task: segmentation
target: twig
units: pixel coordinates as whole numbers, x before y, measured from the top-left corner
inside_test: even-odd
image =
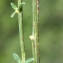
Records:
[[[22,63],[25,63],[25,54],[24,41],[24,36],[23,31],[24,33],[23,28],[23,8],[22,6],[21,13],[18,14],[19,27],[19,32],[20,42],[21,50],[21,54],[22,56],[21,55],[22,59]],[[19,6],[22,2],[22,0],[18,0],[18,8]]]
[[[32,3],[33,7],[32,5],[33,13],[33,26],[32,35],[34,38],[34,40],[32,42],[32,48],[33,58],[35,59],[33,63],[40,63],[39,52],[39,0],[32,0]]]

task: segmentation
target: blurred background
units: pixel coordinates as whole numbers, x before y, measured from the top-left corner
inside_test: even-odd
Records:
[[[40,43],[40,63],[63,63],[63,0],[40,0],[40,15],[39,19],[40,18],[39,28],[40,34],[39,32],[40,37],[39,35]],[[10,3],[12,2],[16,4],[17,6],[17,0],[0,0],[0,63],[17,63],[13,58],[13,53],[17,53],[20,57],[21,56],[20,49],[19,35],[18,24],[18,20],[17,15],[13,16],[15,17],[13,18],[10,17],[13,11],[14,13],[14,11],[11,7]],[[25,44],[26,54],[26,59],[27,59],[32,57],[31,42],[29,38],[30,34],[31,36],[32,30],[32,0],[25,0],[23,1],[27,4],[25,5],[24,6],[24,37],[25,41],[24,39],[26,46]]]

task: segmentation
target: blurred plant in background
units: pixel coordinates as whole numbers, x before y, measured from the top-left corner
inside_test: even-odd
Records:
[[[63,0],[40,0],[40,24],[39,22],[40,28],[40,49],[41,59],[40,63],[63,63]],[[20,57],[20,47],[19,43],[18,28],[17,16],[16,14],[12,20],[10,16],[13,11],[13,10],[10,5],[10,2],[12,2],[16,4],[17,6],[17,1],[13,0],[3,0],[1,1],[0,2],[0,63],[18,63],[13,59],[12,55],[15,51]],[[31,4],[32,6],[31,0],[26,0],[25,3],[26,1],[26,6],[24,6],[24,23],[25,37],[24,36],[26,43],[25,42],[26,46],[26,54],[27,54],[26,58],[32,57],[31,48],[31,42],[29,38],[29,37],[31,33],[32,19],[31,14],[32,16],[32,10],[31,12],[32,7]]]

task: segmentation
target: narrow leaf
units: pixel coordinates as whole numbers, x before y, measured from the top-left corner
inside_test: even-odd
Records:
[[[14,3],[11,3],[12,8],[13,8],[15,11],[17,7],[16,6]]]
[[[17,12],[13,12],[11,15],[12,19],[16,13]]]
[[[25,4],[25,2],[20,3],[23,4]]]
[[[21,63],[22,62],[19,56],[15,53],[13,53],[13,58],[19,63]]]
[[[28,63],[34,60],[34,58],[31,58],[27,59],[25,63]]]
[[[19,5],[18,9],[20,9],[22,6],[23,4],[24,6],[25,2],[23,2]]]

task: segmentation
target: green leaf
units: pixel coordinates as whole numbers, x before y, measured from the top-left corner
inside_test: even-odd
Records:
[[[25,4],[25,2],[20,3],[23,4]]]
[[[20,9],[22,6],[23,4],[24,6],[25,2],[23,2],[19,5],[18,9]]]
[[[19,56],[15,53],[13,53],[13,58],[19,63],[21,63],[22,62]]]
[[[31,58],[27,59],[25,63],[28,63],[34,60],[34,58]]]
[[[11,15],[12,19],[16,13],[17,12],[13,12]]]
[[[16,6],[14,3],[11,3],[12,8],[13,8],[15,11],[17,7]]]

